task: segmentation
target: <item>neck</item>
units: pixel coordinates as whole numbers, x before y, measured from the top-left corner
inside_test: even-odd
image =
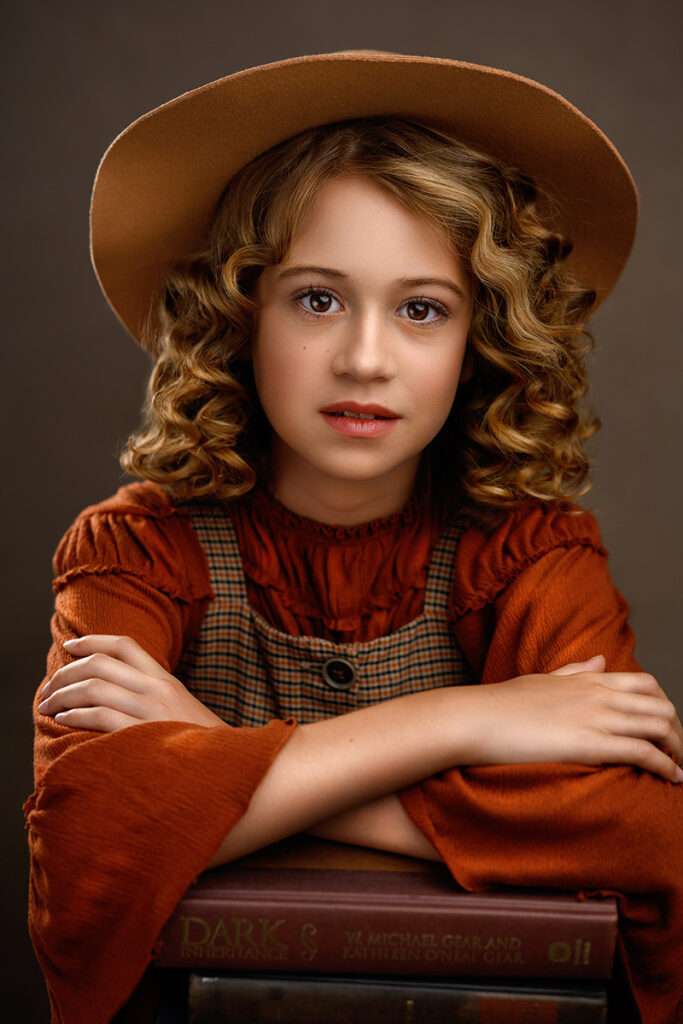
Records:
[[[410,475],[399,481],[380,481],[370,489],[364,481],[330,481],[329,485],[317,483],[313,488],[305,476],[297,481],[290,476],[285,479],[271,473],[261,484],[285,507],[298,514],[329,525],[352,526],[390,516],[404,507],[415,493],[427,495],[431,475],[428,467],[420,462]]]

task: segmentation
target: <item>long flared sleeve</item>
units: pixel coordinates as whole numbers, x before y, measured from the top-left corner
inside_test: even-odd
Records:
[[[204,869],[226,835],[244,813],[254,791],[298,723],[273,719],[261,728],[202,727],[180,722],[146,722],[110,733],[70,728],[37,712],[37,695],[33,703],[34,737],[34,789],[23,805],[30,857],[28,928],[47,987],[53,1024],[106,1024],[126,1002],[149,965],[157,936],[187,887]],[[185,644],[199,624],[211,590],[205,567],[196,563],[197,549],[187,542],[187,527],[172,514],[119,501],[115,511],[85,509],[59,542],[53,561],[55,602],[44,682],[72,658],[62,649],[63,640],[91,633],[128,635],[136,640],[170,673]]]
[[[620,915],[619,954],[631,995],[630,1007],[637,1006],[643,1024],[679,1024],[683,1019],[683,788],[634,765],[591,766],[563,763],[459,766],[431,777],[399,794],[404,809],[443,858],[457,882],[473,892],[499,887],[556,887],[575,891],[580,898],[616,896]],[[488,540],[474,530],[467,535],[453,585],[453,627],[457,640],[485,685],[527,674],[549,672],[565,664],[603,653],[607,671],[647,671],[634,656],[635,638],[628,620],[630,607],[613,582],[596,521],[590,512],[580,517],[535,508]],[[628,1021],[626,1002],[620,1010],[612,1007],[610,1020]]]

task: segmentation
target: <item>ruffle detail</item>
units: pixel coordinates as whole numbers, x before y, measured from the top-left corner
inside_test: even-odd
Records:
[[[84,507],[80,515],[87,516],[93,513],[105,513],[146,515],[158,519],[185,514],[183,510],[177,508],[170,496],[161,485],[148,481],[130,483],[119,487],[115,493],[98,502]]]
[[[438,532],[419,495],[413,495],[405,507],[392,515],[350,527],[334,527],[287,510],[271,493],[258,489],[233,505],[231,512],[241,554],[249,603],[275,628],[295,634],[320,635],[337,640],[336,633],[354,634],[354,639],[374,639],[376,629],[390,632],[414,618],[422,603],[431,551]],[[310,533],[308,523],[321,528]]]
[[[178,514],[167,496],[156,484],[130,484],[119,489],[115,495],[84,508],[60,539],[52,559],[53,578],[52,586],[55,593],[62,589],[76,576],[84,574],[100,575],[126,573],[141,579],[162,592],[178,600],[189,602],[213,595],[206,559],[186,516]]]
[[[393,514],[349,527],[323,523],[288,509],[262,484],[228,506],[238,538],[249,603],[272,627],[294,635],[316,635],[337,641],[363,642],[393,632],[422,612],[429,562],[441,528],[430,512],[430,485],[415,491],[404,507]],[[187,603],[214,596],[206,555],[191,525],[188,506],[178,508],[159,485],[145,482],[125,485],[109,498],[85,508],[60,540],[53,559],[53,590],[59,592],[77,575],[130,574],[176,600]],[[447,616],[453,622],[490,604],[522,572],[556,547],[586,546],[608,558],[594,514],[575,505],[576,517],[554,505],[532,499],[516,509],[490,534],[469,523],[458,543]]]
[[[490,604],[502,590],[528,567],[550,551],[560,547],[588,546],[607,559],[609,550],[603,544],[598,522],[592,512],[583,509],[581,515],[575,516],[552,505],[530,500],[518,508],[490,535],[471,525],[462,535],[456,555],[453,586],[451,595],[449,618],[454,619]]]
[[[250,494],[251,504],[255,513],[268,520],[272,528],[290,532],[299,532],[304,534],[309,541],[317,538],[341,543],[362,541],[381,534],[412,526],[424,508],[424,496],[415,491],[401,509],[387,516],[352,525],[340,525],[324,523],[291,510],[264,486],[259,485]]]

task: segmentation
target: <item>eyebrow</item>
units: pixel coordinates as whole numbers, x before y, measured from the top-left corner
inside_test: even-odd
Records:
[[[310,265],[301,265],[287,268],[279,272],[277,276],[278,281],[291,276],[302,273],[314,273],[341,279],[348,280],[350,276],[336,269]],[[404,286],[418,286],[432,284],[442,285],[455,293],[462,299],[466,299],[464,292],[456,283],[447,278],[437,277],[398,278],[395,283]]]

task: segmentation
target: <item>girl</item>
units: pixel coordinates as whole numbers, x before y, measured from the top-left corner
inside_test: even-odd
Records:
[[[35,698],[35,789],[24,805],[31,856],[29,930],[48,986],[53,1022],[105,1022],[122,1007],[148,968],[157,936],[185,889],[200,872],[299,832],[443,861],[463,887],[548,886],[619,898],[620,958],[629,985],[612,1018],[671,1024],[683,1005],[682,796],[683,729],[661,685],[636,661],[628,605],[612,582],[597,521],[572,500],[589,491],[584,443],[601,423],[579,406],[586,389],[587,319],[615,284],[633,243],[638,195],[623,160],[598,128],[555,92],[511,73],[455,61],[371,51],[348,51],[279,61],[205,85],[140,118],[113,142],[98,168],[91,207],[92,259],[105,295],[125,327],[154,357],[142,429],[128,439],[120,465],[139,479],[78,514],[53,556],[55,608],[46,677]]]

